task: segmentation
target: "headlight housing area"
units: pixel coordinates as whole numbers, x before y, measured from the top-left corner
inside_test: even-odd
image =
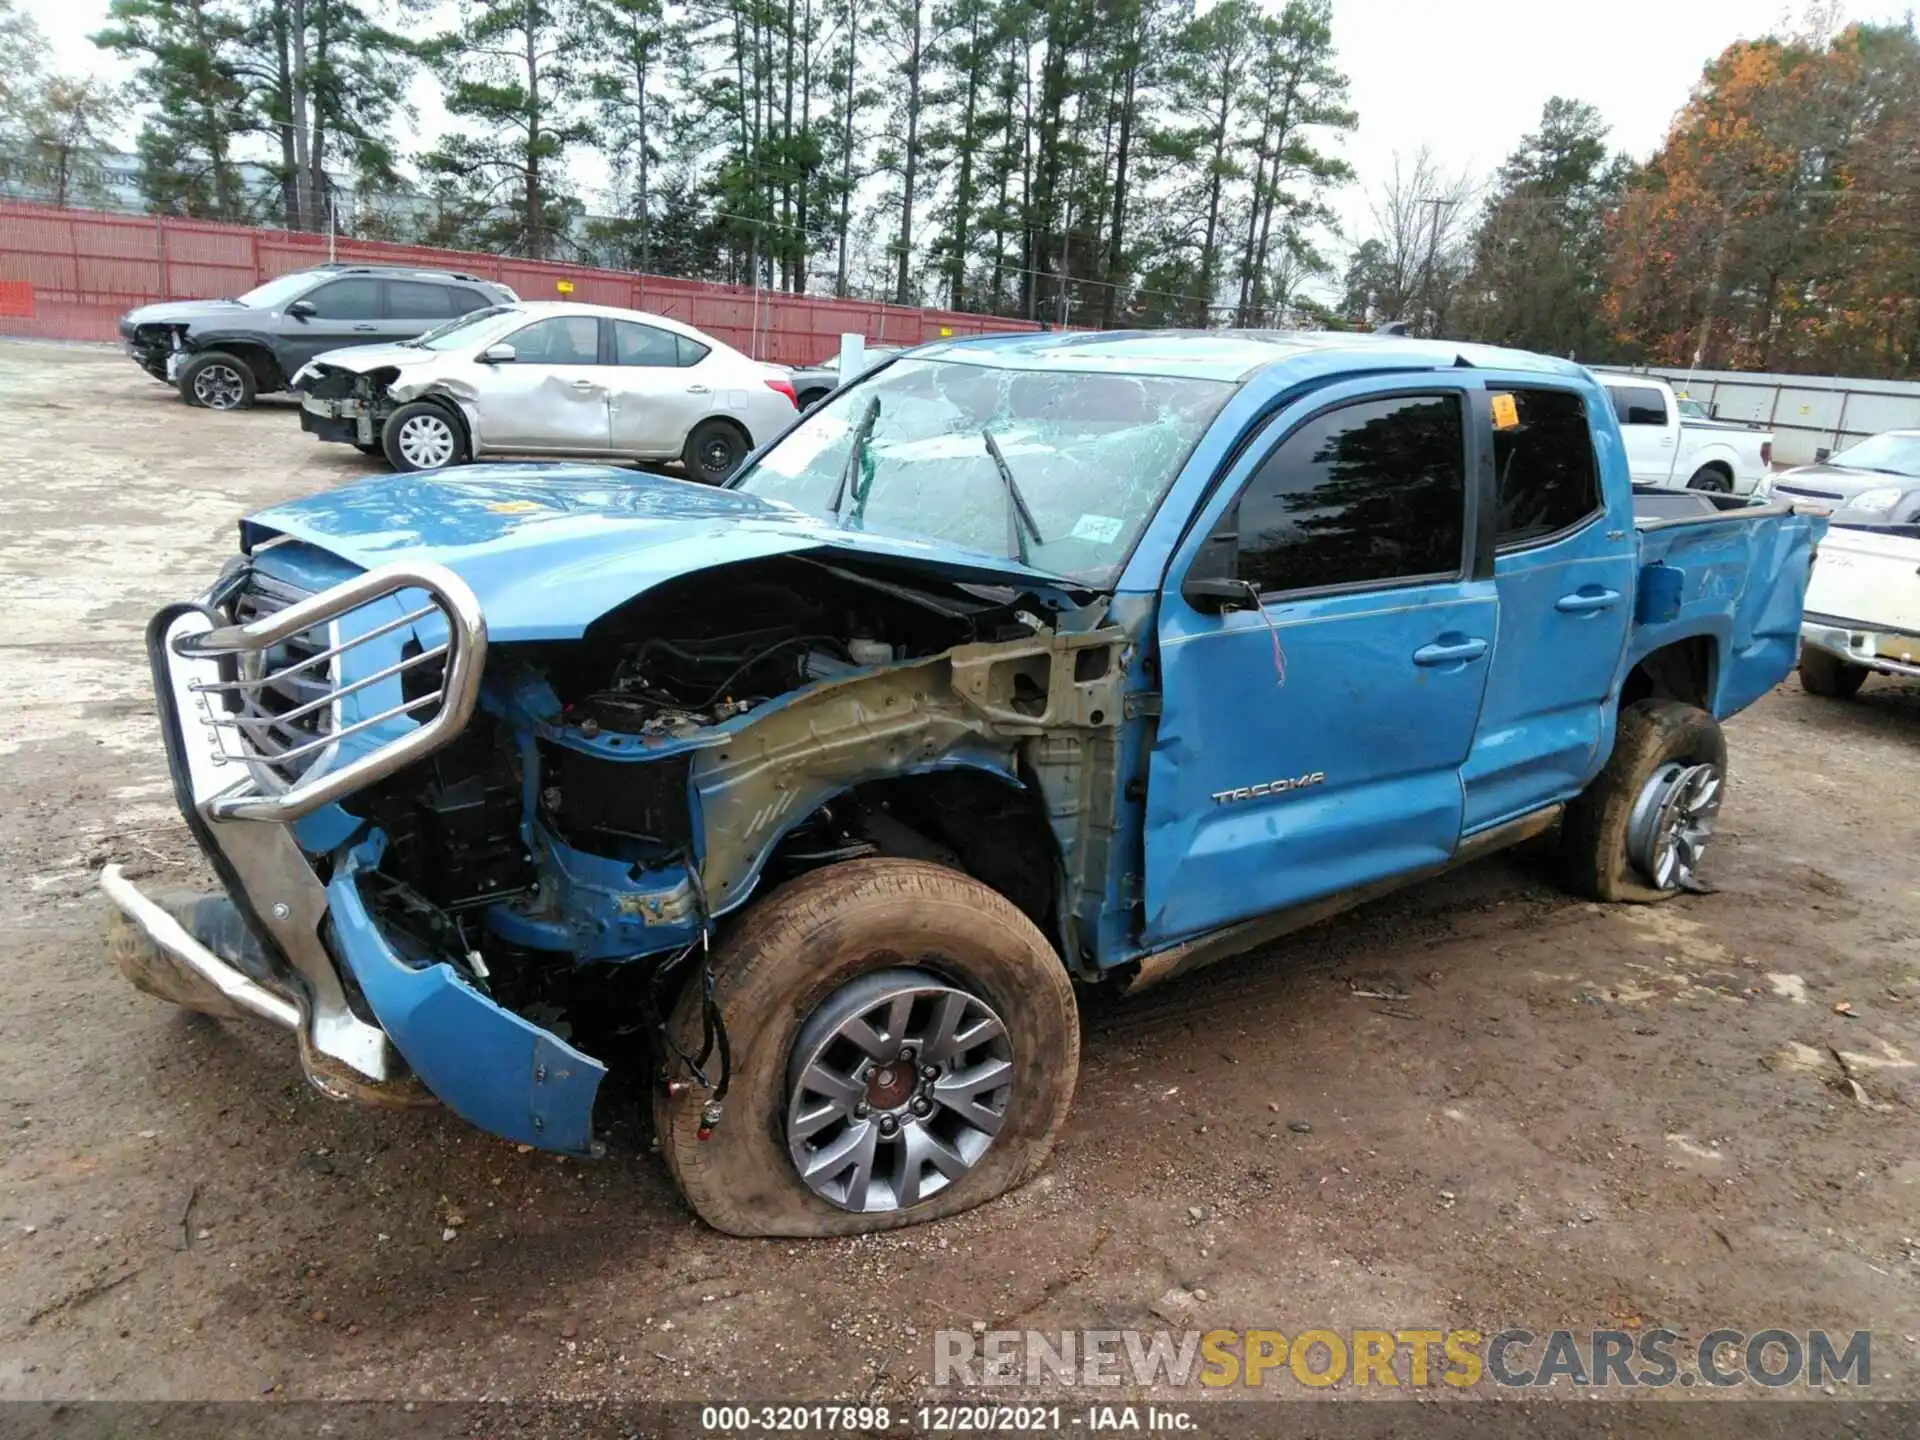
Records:
[[[1862,492],[1845,502],[1845,508],[1853,511],[1886,512],[1896,505],[1906,492],[1900,486],[1879,486]]]

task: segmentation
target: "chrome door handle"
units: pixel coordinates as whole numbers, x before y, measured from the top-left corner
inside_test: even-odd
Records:
[[[1556,609],[1562,613],[1575,614],[1587,614],[1599,612],[1613,607],[1621,599],[1620,592],[1604,589],[1577,592],[1560,597],[1556,603]]]
[[[352,327],[355,333],[371,333],[376,331],[378,327],[375,324],[369,323],[357,324]]]
[[[686,387],[686,393],[700,395],[711,393],[710,387],[700,384],[694,384]]]
[[[588,380],[578,379],[570,383],[572,387],[578,390],[587,391],[593,391],[602,388],[594,382]]]
[[[1475,638],[1451,643],[1433,643],[1416,650],[1412,658],[1417,665],[1434,666],[1471,661],[1479,658],[1485,654],[1488,648],[1488,641]]]

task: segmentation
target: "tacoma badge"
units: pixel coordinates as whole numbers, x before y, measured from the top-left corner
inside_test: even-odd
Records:
[[[1214,792],[1211,797],[1216,803],[1225,804],[1307,788],[1324,783],[1326,777],[1324,772],[1315,771],[1296,777],[1279,779],[1250,786]]]

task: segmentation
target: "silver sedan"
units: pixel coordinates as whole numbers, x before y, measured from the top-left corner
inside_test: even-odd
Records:
[[[404,471],[432,469],[478,459],[553,456],[643,461],[680,460],[695,478],[717,483],[732,474],[750,451],[783,429],[797,413],[793,388],[786,371],[751,359],[711,336],[663,316],[587,304],[525,302],[486,309],[401,344],[352,347],[322,353],[295,375],[292,388],[302,396],[302,427],[323,439],[353,444]]]

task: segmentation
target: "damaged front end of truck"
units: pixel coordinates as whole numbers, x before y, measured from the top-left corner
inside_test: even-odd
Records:
[[[102,883],[122,914],[114,954],[136,986],[199,1010],[258,1016],[296,1032],[306,1074],[328,1095],[386,1104],[440,1103],[506,1139],[569,1154],[596,1151],[595,1098],[610,1064],[644,1053],[649,1083],[697,1088],[710,1126],[721,1118],[730,1064],[724,1025],[699,1048],[677,1045],[662,1019],[678,992],[706,985],[705,958],[756,895],[822,866],[874,855],[929,861],[970,873],[1009,899],[1074,967],[1093,974],[1101,927],[1125,904],[1116,831],[1135,633],[1111,597],[1026,568],[847,537],[750,498],[656,477],[520,470],[496,483],[483,467],[458,486],[435,477],[394,477],[266,513],[243,527],[244,550],[207,594],[157,614],[148,641],[178,803],[231,902],[170,905],[147,897],[111,868]],[[409,528],[434,514],[434,544]]]

